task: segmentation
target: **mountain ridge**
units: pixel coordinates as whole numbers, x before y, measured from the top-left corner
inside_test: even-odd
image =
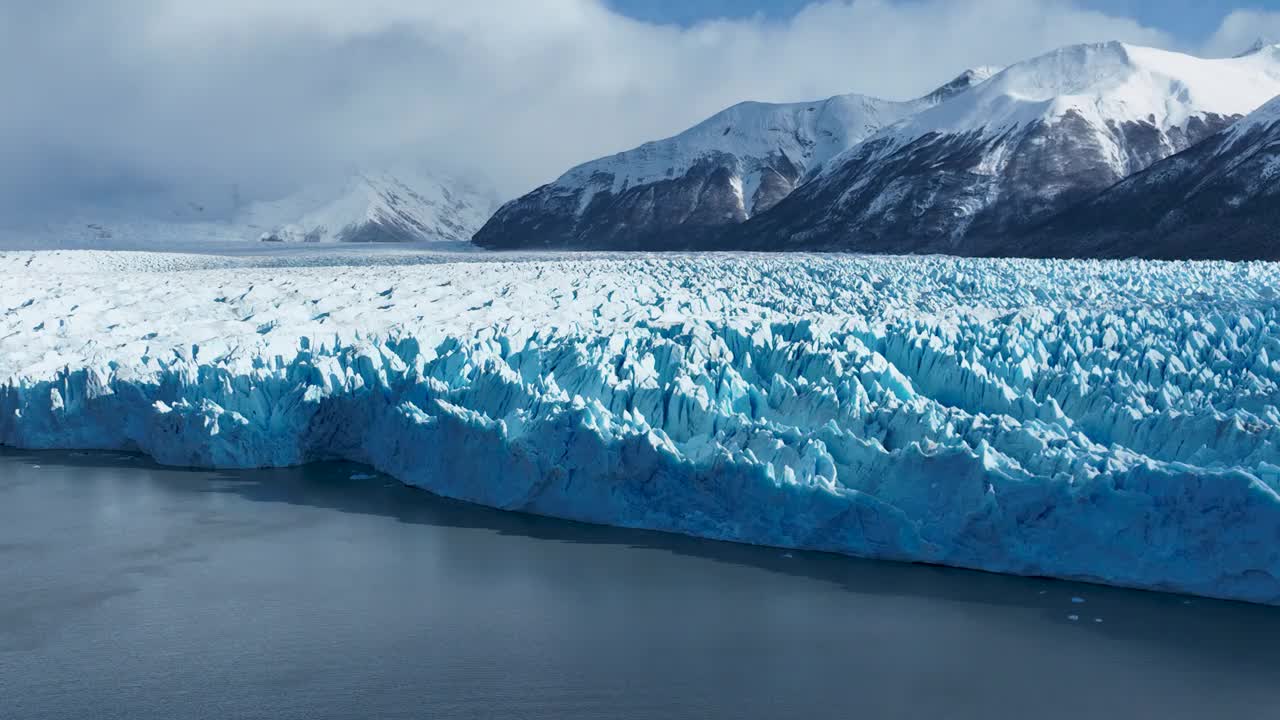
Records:
[[[1207,258],[1224,259],[1280,259],[1280,95],[1247,117],[1198,144],[1132,176],[1011,243],[1005,251],[1042,257],[1062,256],[1062,248],[1082,249],[1091,257]]]
[[[722,226],[736,224],[769,210],[841,152],[903,117],[945,101],[986,80],[994,70],[975,67],[919,99],[892,102],[859,94],[839,95],[813,102],[789,103],[744,102],[731,106],[677,135],[575,166],[552,182],[504,205],[475,237],[476,244],[490,247],[525,246],[570,247],[595,244],[597,238],[608,238],[610,246],[635,249],[704,241]]]
[[[718,241],[721,246],[767,249],[780,242],[784,249],[836,249],[881,252],[935,252],[985,256],[1007,248],[1004,238],[1018,235],[1161,160],[1185,150],[1231,125],[1238,117],[1280,93],[1280,48],[1270,48],[1243,58],[1210,60],[1118,43],[1070,46],[1012,66],[972,91],[885,129],[829,163],[821,175],[767,213]]]
[[[468,242],[498,205],[496,193],[475,180],[466,180],[407,165],[392,168],[353,170],[344,176],[315,182],[277,199],[242,201],[234,188],[224,193],[173,190],[158,199],[100,207],[89,205],[73,211],[66,219],[37,225],[19,224],[4,228],[0,235],[5,245],[51,247],[165,247],[180,244],[234,243],[248,241],[295,242]]]
[[[576,167],[560,179],[502,207],[475,237],[477,245],[494,248],[830,250],[973,255],[1019,254],[1015,239],[1156,164],[1212,138],[1280,93],[1280,46],[1263,45],[1234,58],[1207,59],[1159,49],[1111,42],[1067,46],[996,71],[967,73],[919,100],[897,119],[880,117],[880,127],[824,146],[797,159],[784,150],[765,166],[758,183],[745,176],[740,156],[719,147],[697,157],[678,182],[664,178],[648,182],[668,157],[655,154],[665,140]],[[742,103],[683,133],[718,131],[728,138],[740,124],[724,122],[727,116],[759,105]],[[647,150],[647,165],[630,163]],[[580,189],[598,184],[590,194]]]

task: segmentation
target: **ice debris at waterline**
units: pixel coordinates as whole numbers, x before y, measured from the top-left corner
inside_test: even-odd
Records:
[[[730,540],[1078,579],[1272,603],[1280,603],[1280,265],[1261,264],[964,260],[933,257],[353,255],[241,258],[88,252],[0,254],[0,443],[30,448],[140,449],[164,463],[217,467],[280,466],[333,457],[359,461],[432,492],[501,508]]]

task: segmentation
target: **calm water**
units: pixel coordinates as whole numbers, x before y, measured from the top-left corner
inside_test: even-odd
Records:
[[[1280,707],[1280,609],[746,547],[510,515],[443,501],[347,466],[246,473],[174,471],[129,456],[33,453],[0,450],[0,719],[44,718],[653,718],[1276,718]]]

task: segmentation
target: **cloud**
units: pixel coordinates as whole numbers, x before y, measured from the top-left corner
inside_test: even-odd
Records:
[[[1280,43],[1280,12],[1251,10],[1237,10],[1228,14],[1206,44],[1204,55],[1212,57],[1225,57],[1237,54],[1251,47],[1255,41],[1261,40],[1270,43]]]
[[[1068,43],[1114,39],[1168,47],[1173,39],[1147,26],[1056,0],[831,0],[812,5],[789,20],[712,21],[685,28],[639,22],[617,15],[598,0],[124,0],[111,2],[0,0],[0,82],[8,93],[0,122],[0,213],[45,213],[90,199],[172,192],[226,192],[233,184],[246,197],[276,196],[302,183],[346,168],[418,157],[451,170],[481,171],[510,196],[552,179],[573,164],[676,132],[728,105],[744,99],[801,100],[854,91],[898,99],[921,94],[973,65],[1010,63]]]

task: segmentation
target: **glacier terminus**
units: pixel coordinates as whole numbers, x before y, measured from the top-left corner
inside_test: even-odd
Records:
[[[509,510],[735,541],[1280,604],[1280,266],[1262,263],[1012,260],[890,256],[483,253],[462,251],[316,250],[250,256],[78,251],[11,252],[0,255],[0,441],[17,447],[139,450],[166,464],[218,468],[275,467],[332,459],[358,460],[432,493]]]

